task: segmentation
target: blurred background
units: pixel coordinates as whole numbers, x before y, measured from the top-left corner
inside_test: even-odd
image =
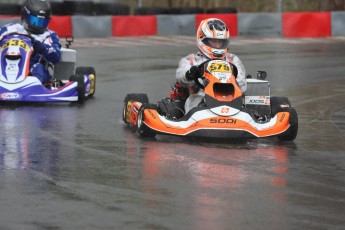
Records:
[[[239,0],[73,0],[51,0],[55,15],[81,14],[88,15],[106,14],[117,15],[130,15],[165,14],[184,14],[207,13],[226,13],[249,12],[301,12],[312,11],[316,12],[325,11],[341,11],[345,10],[345,0],[245,0],[247,1]],[[26,0],[0,0],[0,8],[1,14],[13,14],[17,9],[16,7]]]

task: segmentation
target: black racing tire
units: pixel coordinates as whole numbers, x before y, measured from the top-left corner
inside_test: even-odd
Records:
[[[206,13],[211,14],[222,14],[226,13],[227,14],[236,13],[239,11],[235,8],[230,7],[226,8],[214,8],[208,9],[207,8]]]
[[[66,9],[67,13],[66,15],[94,15],[94,3],[91,1],[78,1],[66,0],[62,3],[64,3],[65,11]]]
[[[290,116],[289,120],[290,126],[286,131],[282,133],[277,136],[279,140],[284,141],[292,141],[297,137],[298,129],[298,116],[296,111],[294,108],[290,108],[289,110]]]
[[[128,125],[130,125],[129,124],[126,118],[127,110],[127,106],[129,101],[136,101],[144,104],[145,103],[149,103],[149,100],[147,94],[139,93],[130,93],[132,94],[127,94],[124,100],[124,104],[122,116],[123,122]]]
[[[183,14],[202,14],[204,13],[204,9],[199,7],[186,7],[184,8],[173,8],[169,9],[169,14],[174,14],[178,15]]]
[[[52,10],[52,14],[55,15],[59,16],[66,15],[67,11],[66,13],[64,2],[62,2],[50,1],[51,8]]]
[[[92,67],[84,66],[80,66],[82,67],[77,67],[75,72],[77,73],[75,74],[96,74],[95,69]]]
[[[19,4],[13,3],[0,3],[0,15],[20,15],[21,7]]]
[[[97,15],[129,15],[130,13],[130,8],[127,4],[119,3],[99,2],[101,3],[94,3],[94,8],[96,16]]]
[[[271,112],[271,117],[273,117],[279,112],[287,112],[291,108],[291,104],[288,98],[286,97],[272,97],[270,98]]]
[[[134,10],[134,15],[154,15],[165,14],[169,14],[169,9],[165,8],[155,7],[139,7]]]
[[[148,138],[152,138],[156,136],[156,132],[150,128],[146,125],[143,122],[145,118],[144,114],[144,110],[147,109],[153,109],[157,110],[157,106],[152,104],[146,103],[144,103],[140,108],[138,114],[137,125],[137,129],[136,133],[141,137]]]
[[[85,94],[84,75],[79,74],[75,74],[70,77],[69,81],[77,82],[78,101],[79,104],[83,104],[84,103],[86,99]]]
[[[90,74],[94,75],[94,82],[93,80],[94,85],[90,87],[93,87],[94,88],[92,93],[89,94],[88,97],[92,98],[95,93],[96,89],[96,72],[94,68],[92,67],[83,66],[81,67],[77,67],[75,73],[77,74],[86,75],[90,75]]]

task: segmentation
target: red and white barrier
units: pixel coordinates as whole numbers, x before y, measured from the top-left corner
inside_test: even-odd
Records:
[[[167,15],[163,17],[155,15],[135,16],[130,15],[122,16],[108,16],[110,22],[100,28],[97,26],[97,37],[104,35],[105,36],[136,36],[171,35],[171,34],[180,35],[190,35],[190,28],[197,28],[201,20],[212,17],[217,17],[224,21],[229,27],[231,36],[245,35],[248,34],[255,37],[255,30],[253,34],[247,32],[253,28],[264,28],[256,18],[255,12],[251,14],[240,13],[236,14],[194,14],[192,20],[188,17],[188,25],[180,22],[183,16],[179,16],[179,20],[173,20],[178,15]],[[274,31],[276,36],[291,38],[341,36],[345,35],[340,32],[345,24],[345,18],[344,14],[334,14],[331,12],[302,12],[290,13],[286,13],[276,14],[278,19],[272,27],[275,26]],[[53,16],[49,27],[53,30],[57,32],[60,37],[75,36],[75,28],[85,28],[85,23],[81,26],[77,22],[90,21],[90,27],[78,36],[89,37],[95,37],[95,33],[92,28],[92,21],[97,22],[99,16],[82,16]],[[6,23],[18,20],[19,16],[0,16],[0,27]],[[264,13],[257,13],[262,18],[266,18],[265,20],[272,18],[272,14],[267,13],[267,18]],[[255,20],[242,20],[248,16]],[[172,21],[179,24],[176,26],[171,26]],[[165,28],[175,28],[176,31],[170,31]],[[78,17],[78,20],[73,20],[73,17]],[[81,17],[86,17],[85,20],[81,20]],[[260,34],[269,35],[269,32]],[[250,26],[245,24],[250,21]],[[105,21],[106,17],[101,19]],[[241,27],[238,26],[240,23]]]

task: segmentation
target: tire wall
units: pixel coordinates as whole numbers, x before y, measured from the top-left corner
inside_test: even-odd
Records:
[[[231,36],[281,37],[288,38],[299,38],[320,37],[341,36],[345,36],[345,11],[337,11],[335,12],[297,12],[275,13],[260,13],[216,14],[185,14],[171,15],[167,14],[149,15],[66,15],[63,16],[53,15],[49,28],[57,32],[60,37],[70,36],[81,37],[135,36],[170,35],[180,35],[193,36],[201,20],[212,17],[216,17],[222,19],[229,27]],[[10,23],[15,23],[20,21],[19,16],[0,15],[0,26]]]
[[[245,36],[266,37],[280,37],[282,34],[282,19],[280,13],[239,13],[238,16],[238,30],[239,36]]]
[[[73,35],[72,26],[72,20],[71,16],[53,16],[49,24],[49,28],[57,33],[61,38],[64,37],[72,36]]]
[[[72,22],[73,36],[76,38],[89,37],[87,38],[104,37],[111,37],[112,35],[112,17],[110,16],[89,16],[91,17],[85,16],[72,16]]]
[[[326,37],[331,36],[331,21],[330,12],[295,12],[291,13],[282,13],[283,23],[283,36],[288,38],[293,37],[293,38],[304,37]]]
[[[157,17],[153,15],[147,15],[143,16],[116,16],[112,17],[112,32],[113,36],[147,36],[156,35],[157,33]]]
[[[0,16],[0,27],[7,24],[12,23],[16,23],[20,22],[20,18],[17,16]]]
[[[195,15],[158,15],[157,18],[157,34],[160,35],[188,35],[193,36],[196,34]]]
[[[345,12],[333,12],[331,13],[332,31],[332,36],[345,36]]]

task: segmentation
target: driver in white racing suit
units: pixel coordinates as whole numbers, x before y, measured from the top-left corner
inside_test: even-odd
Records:
[[[246,73],[245,69],[239,58],[235,55],[228,52],[228,48],[230,41],[230,35],[228,27],[222,20],[215,18],[210,18],[202,21],[199,26],[197,32],[197,46],[200,50],[195,54],[190,54],[180,60],[176,73],[177,84],[183,87],[188,87],[189,91],[189,95],[185,102],[184,108],[186,113],[193,108],[198,106],[198,105],[202,100],[205,94],[203,90],[196,86],[194,79],[202,76],[204,74],[196,67],[205,61],[211,59],[218,59],[225,60],[233,64],[237,67],[238,73],[236,80],[243,93],[247,90],[247,84],[245,79]]]
[[[51,4],[46,0],[26,0],[23,5],[21,11],[21,23],[11,24],[7,24],[0,28],[0,41],[7,35],[12,33],[27,34],[33,37],[32,43],[34,51],[30,60],[30,71],[32,75],[36,77],[44,84],[50,80],[51,76],[48,70],[48,64],[55,64],[59,62],[61,58],[61,51],[60,53],[61,45],[58,35],[54,31],[47,29],[52,13]]]

